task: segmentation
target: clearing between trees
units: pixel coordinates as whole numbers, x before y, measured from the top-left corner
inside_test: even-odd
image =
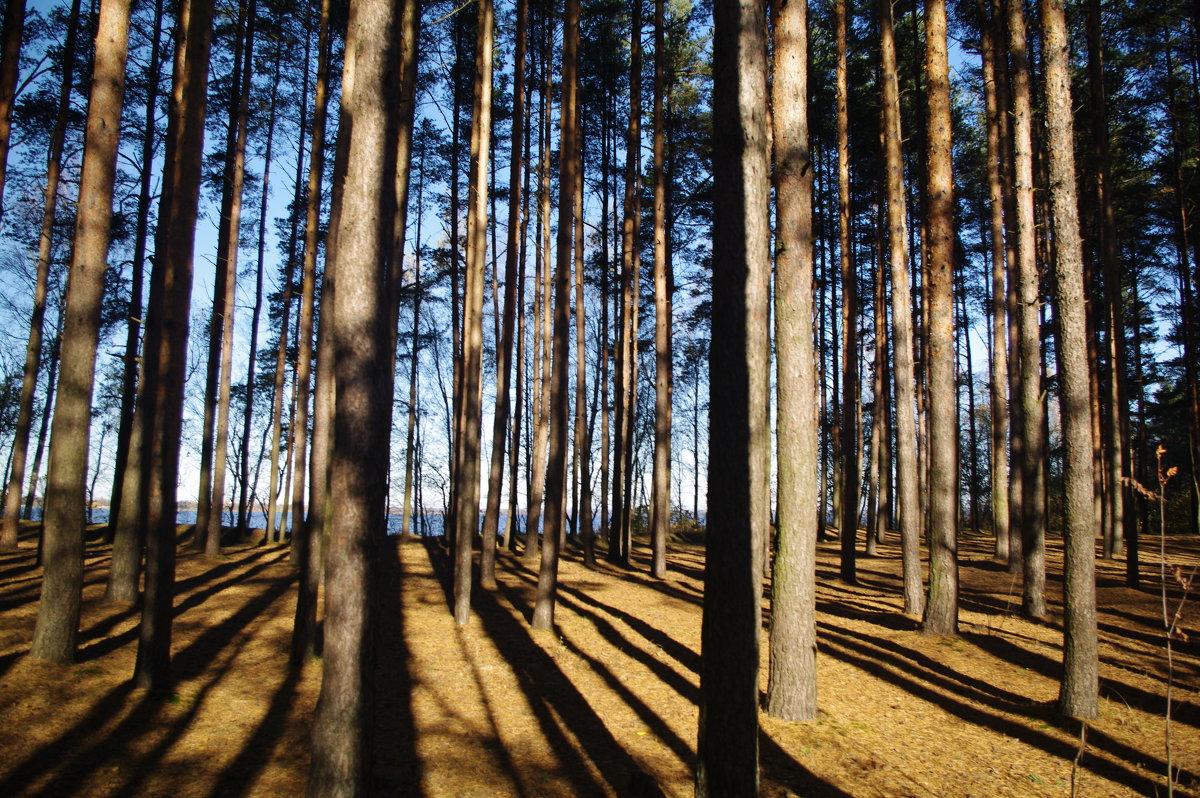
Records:
[[[1082,747],[1078,726],[1061,724],[1054,712],[1061,658],[1061,539],[1048,540],[1050,624],[1034,624],[1019,617],[1020,580],[989,559],[990,541],[963,537],[960,637],[927,637],[900,610],[900,559],[891,540],[879,558],[860,558],[858,587],[837,583],[837,542],[818,546],[819,720],[793,725],[762,715],[761,752],[764,796],[1067,796],[1099,796],[1166,795],[1165,708],[1168,672],[1157,559],[1143,564],[1143,589],[1124,588],[1124,561],[1098,561],[1102,715],[1087,728]],[[497,591],[474,591],[471,622],[458,628],[448,608],[450,561],[437,542],[393,539],[380,580],[378,609],[386,620],[377,651],[373,791],[379,795],[476,796],[692,795],[696,738],[703,548],[675,543],[666,581],[653,581],[644,572],[649,549],[636,547],[637,572],[601,564],[589,571],[569,546],[562,564],[556,632],[540,634],[529,629],[536,575],[508,552],[501,553]],[[140,612],[100,601],[111,549],[100,541],[88,544],[78,664],[66,667],[27,659],[42,574],[35,564],[36,525],[24,526],[21,549],[0,557],[0,796],[281,796],[302,794],[307,776],[310,727],[322,674],[318,662],[290,674],[287,665],[297,580],[285,547],[241,545],[212,560],[183,547],[178,565],[172,691],[149,692],[131,687]],[[1170,737],[1180,775],[1176,795],[1200,795],[1200,646],[1193,639],[1176,641]],[[1167,563],[1189,570],[1200,561],[1200,539],[1168,537]],[[1181,597],[1168,567],[1168,609],[1173,612]],[[1194,629],[1195,604],[1184,605],[1182,626]],[[1141,541],[1147,560],[1160,546],[1154,537]]]

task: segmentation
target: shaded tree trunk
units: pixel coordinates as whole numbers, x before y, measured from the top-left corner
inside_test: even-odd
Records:
[[[339,511],[334,514],[327,555],[327,586],[322,686],[314,717],[312,759],[307,792],[309,796],[366,795],[370,762],[374,651],[371,553],[379,548],[378,535],[385,521],[387,434],[390,429],[391,367],[387,258],[390,221],[387,194],[393,191],[387,153],[394,148],[394,85],[388,77],[396,65],[396,4],[383,0],[353,0],[347,32],[343,106],[353,122],[335,258],[338,281],[332,330],[336,392],[330,493],[338,497]]]
[[[147,538],[145,593],[134,679],[137,687],[160,688],[169,680],[170,651],[176,539],[176,500],[194,244],[204,132],[208,68],[213,9],[210,0],[190,0],[180,7],[171,106],[168,122],[164,179],[146,333],[144,387],[140,409],[144,414],[143,430],[144,496]]]
[[[705,569],[700,686],[700,719],[696,787],[697,796],[748,796],[758,794],[758,688],[761,586],[770,512],[770,446],[768,437],[770,260],[769,183],[765,22],[763,5],[755,0],[718,0],[714,5],[713,101],[714,137],[713,316],[711,363],[708,554]]]
[[[554,626],[559,549],[565,518],[568,421],[567,417],[569,360],[570,282],[574,250],[572,243],[575,186],[581,167],[578,134],[579,0],[566,0],[563,15],[562,97],[560,115],[560,144],[559,213],[557,232],[550,392],[549,447],[547,458],[545,496],[545,525],[532,627],[538,630],[551,630]]]

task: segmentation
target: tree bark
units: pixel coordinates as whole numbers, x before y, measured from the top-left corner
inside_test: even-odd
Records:
[[[3,42],[3,54],[0,58],[0,219],[3,213],[3,191],[5,184],[7,161],[9,151],[12,113],[19,74],[19,57],[24,28],[26,5],[25,0],[9,0],[5,7],[3,26],[0,38]]]
[[[666,577],[666,550],[671,518],[670,486],[671,462],[672,373],[671,328],[672,305],[667,276],[667,248],[665,154],[666,145],[665,122],[663,110],[666,73],[664,0],[655,0],[654,39],[653,150],[653,174],[654,186],[653,211],[655,314],[655,422],[652,509],[652,552],[651,575],[660,579]]]
[[[812,330],[813,307],[812,164],[809,146],[807,2],[776,2],[772,9],[774,25],[774,65],[771,97],[777,207],[775,274],[775,325],[778,417],[777,432],[778,487],[777,544],[773,567],[767,711],[774,716],[790,721],[811,720],[817,715],[815,584],[817,517],[817,385]]]
[[[840,577],[847,584],[857,583],[855,546],[858,522],[859,469],[856,415],[858,391],[857,324],[858,314],[857,275],[851,249],[850,212],[850,160],[846,38],[846,5],[844,0],[834,2],[836,48],[837,52],[836,79],[838,178],[839,259],[842,292],[842,394],[840,431],[841,469],[840,566]]]
[[[700,716],[696,789],[698,796],[758,795],[758,687],[761,585],[770,511],[769,381],[770,225],[765,22],[763,4],[754,0],[719,0],[714,5],[713,105],[714,127],[713,322],[712,328],[708,547],[703,605]]]
[[[83,580],[83,533],[91,402],[108,247],[128,40],[130,8],[126,0],[106,0],[102,3],[98,25],[72,258],[65,302],[59,393],[52,424],[47,489],[43,516],[44,576],[30,656],[67,664],[75,657]]]
[[[920,562],[920,533],[923,515],[918,493],[918,466],[916,452],[916,429],[913,354],[912,312],[906,228],[899,97],[891,0],[880,0],[880,19],[885,139],[886,179],[888,190],[888,231],[892,289],[893,343],[893,373],[896,409],[898,505],[903,563],[904,612],[913,615],[922,614],[924,602]]]
[[[481,587],[488,590],[495,589],[495,553],[503,479],[505,441],[509,426],[513,342],[518,290],[518,267],[523,245],[524,222],[522,181],[525,170],[524,151],[526,104],[526,64],[528,13],[528,0],[519,0],[516,11],[517,19],[510,159],[508,185],[508,223],[506,245],[502,331],[497,355],[496,396],[492,436],[492,447],[486,508],[484,518],[480,581]],[[508,445],[516,452],[519,439],[515,429]],[[515,507],[510,502],[508,523],[512,523]],[[515,468],[509,482],[515,485]],[[518,379],[517,393],[522,387]]]
[[[387,194],[395,189],[385,162],[394,143],[396,4],[383,0],[353,0],[346,35],[343,106],[353,122],[335,258],[338,282],[333,324],[336,388],[331,493],[338,497],[339,511],[334,515],[327,556],[327,586],[322,688],[314,717],[312,759],[307,794],[311,796],[365,795],[369,782],[374,652],[371,554],[378,549],[385,516],[387,434],[391,425],[391,364],[387,260],[389,223]]]
[[[0,531],[0,551],[17,549],[22,486],[33,414],[33,403],[41,357],[45,307],[63,150],[73,75],[80,6],[79,0],[73,0],[63,51],[63,75],[59,93],[56,123],[51,134],[44,199],[44,210],[40,235],[30,324],[16,424],[11,452],[8,487],[5,493],[3,527]],[[5,81],[6,62],[0,65],[0,82]],[[7,39],[3,63],[9,60]],[[0,93],[6,91],[6,86],[0,86]],[[6,156],[7,144],[6,140],[3,146]]]
[[[1022,496],[1020,506],[1023,576],[1023,613],[1038,620],[1047,614],[1044,593],[1045,577],[1044,552],[1046,519],[1045,515],[1044,468],[1046,446],[1040,360],[1040,323],[1038,317],[1039,284],[1036,260],[1033,203],[1032,125],[1029,69],[1024,10],[1019,0],[1008,0],[1009,52],[1012,63],[1013,139],[1017,234],[1018,305],[1021,414],[1012,420],[1021,424],[1020,440]]]
[[[946,399],[956,396],[953,291],[954,225],[950,93],[945,0],[925,0],[927,97],[928,101],[927,136],[927,241],[926,245],[927,313],[929,329],[926,372],[929,395],[940,398],[929,405],[929,467],[930,545],[929,588],[922,630],[928,634],[956,634],[958,618],[957,528],[958,502],[958,431],[956,421],[956,403]]]
[[[467,226],[467,243],[461,366],[461,403],[459,431],[455,441],[458,453],[454,495],[456,524],[455,567],[454,573],[455,620],[461,626],[469,621],[474,538],[479,528],[479,506],[482,410],[483,299],[487,248],[487,184],[491,134],[493,31],[493,6],[491,0],[479,0],[470,154],[471,158]]]
[[[146,466],[142,499],[146,506],[147,558],[144,600],[134,681],[138,687],[159,688],[168,683],[169,671],[176,537],[176,496],[192,274],[192,262],[204,134],[208,68],[213,10],[211,0],[188,0],[180,7],[171,106],[168,123],[163,192],[160,203],[145,348],[145,377],[141,408],[144,415],[142,459]]]
[[[567,416],[569,359],[570,283],[572,262],[574,258],[573,238],[574,190],[581,166],[578,137],[579,0],[566,0],[563,16],[562,96],[560,114],[560,143],[559,214],[557,231],[550,394],[549,447],[547,458],[545,496],[545,528],[532,626],[538,630],[553,630],[559,550],[565,517],[568,420]]]
[[[1062,332],[1056,348],[1061,372],[1059,376],[1065,456],[1063,678],[1060,685],[1059,706],[1064,715],[1085,720],[1098,716],[1098,649],[1094,568],[1095,550],[1092,511],[1092,469],[1089,374],[1086,347],[1085,298],[1074,157],[1069,55],[1065,15],[1062,0],[1041,0],[1042,36],[1045,61],[1045,89],[1050,199],[1056,244],[1055,277],[1056,314]]]

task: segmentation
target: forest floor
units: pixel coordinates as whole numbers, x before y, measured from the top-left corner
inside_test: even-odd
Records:
[[[837,582],[837,543],[821,543],[818,596],[820,717],[812,723],[788,723],[761,716],[762,793],[771,796],[1067,796],[1110,796],[1167,795],[1164,714],[1167,674],[1156,537],[1143,541],[1142,589],[1124,588],[1124,561],[1098,561],[1102,711],[1081,742],[1080,729],[1054,714],[1061,655],[1061,547],[1055,538],[1048,551],[1050,622],[1037,625],[1019,617],[1020,581],[990,560],[987,541],[964,538],[961,551],[961,635],[951,638],[921,636],[917,619],[900,614],[898,547],[885,544],[878,558],[860,559],[858,586]],[[447,608],[447,557],[436,544],[408,540],[388,550],[384,627],[377,638],[373,794],[388,796],[518,796],[691,795],[696,733],[703,555],[699,546],[675,545],[667,579],[656,582],[645,573],[645,549],[637,549],[637,570],[583,566],[575,551],[561,564],[556,632],[535,634],[528,626],[536,574],[515,557],[501,553],[498,590],[476,593],[471,622],[457,629]],[[178,562],[172,691],[150,692],[131,688],[140,613],[101,601],[110,552],[102,543],[88,544],[78,664],[66,667],[28,660],[40,581],[31,526],[18,552],[0,554],[0,796],[290,796],[304,793],[312,718],[321,679],[319,661],[291,674],[286,666],[297,582],[283,546],[234,546],[214,561],[183,548]],[[1183,610],[1183,626],[1198,635],[1175,644],[1172,738],[1182,795],[1200,795],[1200,595]],[[1200,562],[1200,539],[1168,538],[1169,565],[1190,569]],[[1173,612],[1181,592],[1172,587],[1167,600]]]

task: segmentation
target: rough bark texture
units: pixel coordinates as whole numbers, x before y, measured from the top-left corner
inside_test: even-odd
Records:
[[[931,634],[953,634],[957,632],[958,608],[957,518],[958,510],[958,427],[956,419],[957,402],[949,398],[956,396],[953,298],[954,212],[952,169],[950,93],[945,0],[925,0],[926,68],[928,109],[927,132],[927,225],[926,262],[928,335],[927,382],[930,395],[939,399],[929,403],[929,588],[922,631]]]
[[[981,20],[981,51],[987,133],[986,144],[988,185],[989,189],[991,290],[990,296],[991,336],[990,387],[991,433],[991,480],[992,530],[995,536],[995,557],[1001,561],[1007,561],[1009,556],[1008,461],[1007,439],[1008,425],[1008,372],[1006,294],[1003,188],[1000,167],[1001,151],[999,108],[997,100],[997,72],[996,47],[992,21],[988,19],[983,0],[979,3]]]
[[[336,388],[331,493],[338,498],[339,510],[333,517],[326,566],[325,638],[322,686],[314,718],[309,796],[350,796],[366,794],[368,783],[374,652],[371,615],[372,555],[385,520],[386,430],[390,430],[390,336],[385,328],[388,314],[387,244],[391,221],[384,196],[392,190],[385,162],[395,142],[391,109],[395,101],[395,4],[384,0],[355,0],[350,8],[343,82],[343,106],[353,126],[335,257],[338,282],[333,331]]]
[[[67,664],[74,658],[79,617],[83,574],[83,535],[90,415],[104,278],[107,262],[120,113],[124,90],[130,9],[126,0],[108,0],[101,5],[98,28],[72,259],[66,295],[58,395],[51,431],[50,455],[44,512],[44,578],[30,656]]]
[[[1044,550],[1045,524],[1044,462],[1046,445],[1040,357],[1040,324],[1038,316],[1039,284],[1035,247],[1035,226],[1033,202],[1032,123],[1029,69],[1023,8],[1019,0],[1008,0],[1009,48],[1012,70],[1014,192],[1016,202],[1019,349],[1021,413],[1012,420],[1020,423],[1021,483],[1022,487],[1020,504],[1021,562],[1023,569],[1023,613],[1032,618],[1043,618],[1046,613],[1044,594],[1045,580]]]
[[[144,482],[143,488],[147,535],[145,591],[134,680],[139,687],[158,688],[168,683],[169,671],[176,540],[176,500],[194,244],[204,132],[208,68],[213,9],[209,0],[190,0],[180,7],[162,194],[145,343],[145,386],[142,397]]]
[[[1084,720],[1098,715],[1098,650],[1095,583],[1089,371],[1086,348],[1085,297],[1074,158],[1069,56],[1065,15],[1062,0],[1041,0],[1042,34],[1045,61],[1046,113],[1050,199],[1056,242],[1055,291],[1057,314],[1061,332],[1057,347],[1065,456],[1063,676],[1059,696],[1060,710],[1066,715]]]
[[[292,453],[294,479],[291,498],[293,523],[292,556],[300,571],[291,655],[293,664],[302,662],[315,652],[317,595],[323,559],[323,529],[314,537],[304,506],[308,465],[308,429],[310,386],[315,345],[313,340],[316,273],[324,165],[326,121],[328,117],[328,80],[331,43],[330,0],[322,0],[318,36],[318,60],[310,145],[309,170],[305,214],[305,236],[297,349],[296,400],[296,431]]]
[[[551,365],[549,436],[545,490],[545,529],[532,625],[535,630],[551,630],[554,626],[559,548],[565,517],[568,433],[568,399],[570,296],[570,281],[573,258],[573,194],[580,167],[577,118],[578,108],[579,0],[567,0],[563,14],[563,76],[562,80],[559,215],[557,232]]]
[[[493,440],[483,532],[480,584],[488,590],[495,588],[495,553],[503,479],[505,446],[510,417],[510,380],[512,371],[515,318],[517,311],[518,271],[524,225],[522,179],[525,165],[524,161],[526,62],[528,15],[528,0],[519,0],[516,11],[517,20],[511,140],[508,198],[508,221],[506,245],[502,329],[497,355],[496,396],[492,436]],[[520,441],[514,430],[508,446],[515,452]],[[508,520],[511,525],[515,508],[510,506]],[[518,379],[516,388],[519,393],[523,387]],[[515,484],[515,472],[509,481]]]
[[[672,383],[671,320],[672,306],[667,273],[666,191],[665,162],[666,139],[663,108],[666,64],[664,22],[664,0],[655,0],[654,45],[653,154],[654,195],[653,199],[655,322],[655,405],[651,543],[652,547],[651,574],[658,579],[666,576],[666,549],[671,519],[670,483],[671,471],[671,435]]]
[[[461,365],[461,417],[456,443],[458,450],[455,493],[457,528],[456,532],[454,577],[455,619],[460,626],[469,621],[473,540],[479,528],[479,507],[482,406],[483,295],[484,291],[487,236],[487,182],[491,133],[493,14],[492,0],[480,0],[479,7],[471,137],[471,171],[469,181],[466,272]]]
[[[699,737],[696,782],[697,796],[749,796],[758,794],[758,687],[761,584],[769,519],[770,225],[765,22],[763,4],[754,0],[719,0],[714,5],[714,175],[713,284],[708,533],[703,607]]]
[[[840,453],[841,516],[837,520],[840,530],[840,577],[845,583],[856,584],[856,555],[855,546],[858,522],[859,468],[856,414],[858,394],[857,328],[858,318],[857,276],[851,248],[850,213],[850,159],[846,37],[846,9],[844,0],[834,3],[837,62],[835,73],[837,114],[839,254],[839,262],[842,293],[841,321],[842,325],[842,392],[839,423]]]
[[[3,193],[10,139],[12,111],[19,71],[19,56],[24,27],[26,4],[25,0],[9,0],[5,7],[3,29],[0,38],[3,42],[2,53],[0,57],[0,216],[3,212]]]
[[[778,471],[776,552],[773,567],[767,711],[772,715],[789,721],[811,720],[817,715],[815,576],[817,504],[817,385],[812,329],[813,307],[812,164],[809,146],[808,97],[808,35],[806,2],[776,2],[773,8],[774,30],[774,57],[772,91],[774,163],[777,204],[777,228],[775,266],[775,322],[778,418],[776,433]]]
[[[5,492],[3,527],[0,531],[0,550],[11,550],[17,548],[21,497],[33,412],[33,404],[42,350],[44,315],[53,239],[53,232],[76,48],[80,5],[79,0],[74,0],[69,19],[62,59],[64,66],[58,102],[57,119],[51,135],[44,195],[43,218],[39,242],[32,310],[15,431],[10,456],[8,487]],[[0,81],[4,80],[5,63],[0,69]],[[7,49],[3,61],[10,59]]]
[[[879,0],[882,66],[889,251],[892,290],[893,346],[893,368],[897,457],[897,501],[904,570],[904,612],[914,615],[922,614],[924,601],[920,563],[920,532],[922,525],[922,513],[918,490],[912,316],[905,210],[905,196],[901,147],[901,127],[895,44],[891,0]]]

